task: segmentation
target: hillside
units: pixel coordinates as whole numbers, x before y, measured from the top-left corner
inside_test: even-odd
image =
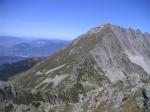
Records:
[[[106,24],[94,28],[79,37],[73,41],[63,49],[59,51],[41,63],[36,65],[31,69],[12,78],[11,81],[15,87],[25,88],[24,90],[20,90],[15,89],[15,91],[19,91],[19,97],[15,92],[11,92],[8,94],[6,90],[2,89],[4,96],[8,96],[9,102],[5,102],[6,107],[9,105],[11,107],[8,111],[15,112],[15,109],[19,109],[19,112],[27,111],[28,112],[95,112],[144,112],[150,112],[150,72],[149,68],[150,64],[150,35],[146,33],[143,33],[139,30],[130,29],[132,28],[127,29],[114,25],[110,24]],[[10,90],[14,88],[10,83],[6,83],[2,82],[2,86],[3,85]],[[18,100],[23,99],[25,100]]]
[[[28,57],[24,57],[14,56],[0,56],[0,64],[2,64],[10,62],[15,62],[23,60],[27,58]]]
[[[43,60],[45,58],[29,58],[15,62],[10,62],[0,65],[0,80],[4,80],[2,81],[7,80],[8,80],[8,78],[13,76],[19,73],[26,71],[31,68],[36,64]]]

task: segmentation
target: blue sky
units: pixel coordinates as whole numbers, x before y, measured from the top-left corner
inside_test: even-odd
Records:
[[[145,32],[150,32],[150,0],[0,0],[0,35],[17,36],[21,37],[48,38],[69,39],[73,39],[92,28],[101,24],[106,23],[110,23],[119,25],[127,28],[130,27],[134,28],[138,28]]]

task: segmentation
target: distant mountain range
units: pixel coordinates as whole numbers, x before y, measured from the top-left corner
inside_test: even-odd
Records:
[[[28,57],[33,57],[48,56],[52,54],[58,50],[64,47],[69,41],[64,40],[52,39],[28,39],[20,38],[16,37],[0,36],[0,56],[11,56]]]
[[[0,46],[6,46],[4,47],[8,46],[6,47],[10,46],[24,42],[28,42],[32,40],[33,39],[28,39],[16,37],[10,36],[0,36]]]

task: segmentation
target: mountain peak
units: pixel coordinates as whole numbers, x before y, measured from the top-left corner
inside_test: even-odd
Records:
[[[114,24],[110,23],[104,23],[99,26],[116,26]]]
[[[120,26],[109,23],[105,23],[103,24],[102,24],[93,28],[88,31],[88,33],[97,33],[103,29],[108,29],[115,30],[117,28],[122,28]]]
[[[98,26],[101,27],[120,27],[120,26],[115,24],[109,23],[104,23]]]

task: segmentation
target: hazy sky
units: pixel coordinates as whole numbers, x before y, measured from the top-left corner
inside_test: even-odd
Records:
[[[81,34],[94,27],[104,23],[110,23],[120,25],[124,27],[129,27],[138,28],[146,32],[150,32],[150,0],[0,0],[0,35],[5,35],[25,37],[33,37],[54,38],[67,39],[71,39],[75,38]]]

